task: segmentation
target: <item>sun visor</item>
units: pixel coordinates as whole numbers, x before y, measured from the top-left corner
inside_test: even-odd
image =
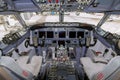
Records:
[[[105,12],[109,12],[113,14],[120,14],[120,0],[95,0],[91,1],[91,3],[83,10],[86,12],[96,12],[100,13]]]
[[[21,11],[23,11],[26,12],[24,11],[28,12],[26,11],[31,12],[38,12],[40,8],[38,8],[38,5],[34,3],[34,0],[18,0],[14,1],[14,2],[16,10]]]
[[[8,12],[12,11],[10,12],[17,11],[20,12],[18,11],[25,12],[36,12],[40,11],[40,9],[37,4],[36,4],[34,0],[1,0],[0,3],[0,10],[1,12],[10,11]]]

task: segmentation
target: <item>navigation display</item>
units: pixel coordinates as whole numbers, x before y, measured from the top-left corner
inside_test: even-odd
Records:
[[[84,38],[84,32],[77,32],[77,38],[81,38],[79,37]]]

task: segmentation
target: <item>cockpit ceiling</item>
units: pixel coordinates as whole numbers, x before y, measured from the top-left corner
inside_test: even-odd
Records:
[[[93,12],[102,13],[107,12],[113,14],[120,14],[120,0],[74,0],[76,1],[72,0],[62,0],[64,1],[64,4],[62,6],[60,5],[60,1],[63,1],[61,0],[0,0],[0,14],[15,14],[17,12],[36,12],[51,11],[59,11],[61,7],[64,10],[64,12],[82,11],[87,12]],[[45,1],[46,2],[41,2],[41,1]],[[53,2],[48,2],[51,1]],[[58,2],[55,2],[56,1]]]
[[[0,12],[7,12],[5,11],[9,12],[8,11],[14,12],[18,11],[16,12],[34,12],[49,11],[58,11],[62,8],[63,10],[68,12],[75,11],[81,11],[81,9],[83,10],[85,6],[87,6],[91,0],[0,0]]]
[[[0,13],[2,12],[6,12],[7,10],[7,13],[16,12],[16,11],[19,12],[34,12],[49,11],[60,11],[58,10],[62,8],[65,11],[69,12],[74,11],[78,11],[93,12],[107,12],[115,14],[120,13],[119,11],[120,9],[120,0],[0,0]],[[61,5],[62,2],[62,7]]]
[[[92,0],[92,1],[89,6],[86,7],[84,11],[87,12],[108,12],[114,14],[120,14],[119,10],[120,12],[120,0]]]

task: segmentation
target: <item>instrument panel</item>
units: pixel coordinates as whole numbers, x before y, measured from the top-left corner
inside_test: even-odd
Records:
[[[60,38],[58,39],[66,38],[77,38],[75,39],[80,38],[84,38],[84,30],[80,29],[82,30],[77,29],[67,28],[52,28],[54,29],[48,28],[43,29],[39,30],[38,34],[40,39],[45,38],[57,38],[55,39]],[[86,30],[86,32],[87,32],[87,31]]]
[[[59,23],[58,24],[60,26],[56,26],[57,24],[53,24],[52,22],[50,26],[50,23],[48,27],[47,24],[48,26],[47,22],[46,24],[43,25],[45,26],[39,26],[39,29],[38,27],[35,29],[32,28],[30,32],[32,36],[31,36],[30,40],[31,38],[31,45],[38,46],[59,46],[57,45],[61,46],[59,45],[68,46],[74,46],[85,45],[86,43],[86,38],[91,36],[89,35],[91,34],[89,30],[81,28],[80,28],[78,24],[76,22],[76,26],[75,27],[75,22],[73,25],[65,23],[61,24],[61,27]],[[67,26],[70,25],[72,26]],[[36,27],[35,25],[34,28]],[[74,28],[73,26],[74,24]]]

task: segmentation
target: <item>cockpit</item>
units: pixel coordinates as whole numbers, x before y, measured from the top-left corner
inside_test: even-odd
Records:
[[[106,1],[94,0],[15,0],[5,1],[1,0],[0,9],[0,13],[1,15],[6,14],[6,15],[10,14],[15,15],[16,19],[20,22],[21,26],[23,26],[21,30],[17,29],[17,31],[13,31],[5,35],[4,36],[0,42],[0,80],[119,80],[120,78],[119,74],[120,72],[120,35],[114,34],[113,34],[102,29],[101,30],[101,25],[109,18],[111,14],[117,14],[117,10],[119,10],[119,6],[116,8],[115,6],[115,11],[112,11],[111,7],[107,12],[106,10],[109,6],[103,4],[107,2]],[[74,12],[72,11],[81,12],[79,11],[92,12],[100,12],[104,13],[103,17],[97,25],[87,24],[89,23],[76,22],[74,21],[70,22],[65,21],[65,12]],[[31,19],[35,22],[35,18],[40,17],[40,21],[38,18],[39,23],[35,23],[31,25],[27,25],[25,21],[26,20],[21,17],[21,13],[30,12],[28,13],[33,12],[37,14],[43,15],[44,12],[49,13],[47,12],[51,11],[49,15],[57,15],[57,17],[59,17],[58,21],[53,22],[49,21],[46,22],[41,20],[48,15],[44,15],[42,18],[38,15],[34,18]],[[113,0],[114,4],[110,2],[109,4],[113,5],[118,4]],[[17,22],[16,25],[20,25]],[[27,18],[26,16],[25,14],[25,18]],[[74,18],[74,16],[71,17]],[[104,7],[105,9],[102,8]],[[29,16],[31,15],[26,15]]]

